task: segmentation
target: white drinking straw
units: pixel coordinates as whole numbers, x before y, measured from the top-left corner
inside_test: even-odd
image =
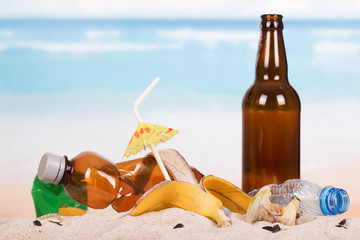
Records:
[[[138,109],[139,104],[144,100],[144,99],[157,84],[160,80],[159,76],[158,78],[157,76],[153,81],[148,87],[142,94],[134,103],[134,107],[133,111],[138,122],[140,124],[142,121],[139,114]],[[171,181],[171,179],[162,161],[160,156],[155,148],[155,145],[152,143],[150,143],[149,146],[165,178],[167,180]]]

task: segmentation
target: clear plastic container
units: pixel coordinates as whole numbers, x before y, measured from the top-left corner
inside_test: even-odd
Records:
[[[305,180],[297,179],[291,179],[279,185],[274,184],[270,185],[272,194],[270,201],[283,206],[287,205],[295,196],[299,203],[299,212],[300,216],[328,215],[331,216],[341,214],[347,211],[349,207],[350,201],[348,193],[343,189],[330,186],[322,187],[314,183]],[[255,195],[258,190],[254,190],[248,194]]]

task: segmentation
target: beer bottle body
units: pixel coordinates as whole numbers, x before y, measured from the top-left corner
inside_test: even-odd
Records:
[[[261,34],[256,65],[256,80],[246,93],[243,99],[242,109],[243,113],[243,138],[242,185],[242,189],[246,192],[274,183],[279,184],[289,179],[300,178],[300,101],[297,93],[289,83],[287,77],[287,66],[284,43],[282,35],[282,20],[277,17],[280,15],[262,15]]]

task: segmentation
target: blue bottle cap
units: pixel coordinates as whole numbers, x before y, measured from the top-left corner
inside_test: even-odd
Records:
[[[320,194],[320,207],[323,214],[332,216],[344,213],[348,210],[350,202],[350,199],[348,193],[343,189],[337,188],[330,186],[328,186],[324,188]]]

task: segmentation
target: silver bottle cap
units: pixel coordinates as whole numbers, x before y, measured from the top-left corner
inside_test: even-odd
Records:
[[[56,185],[59,184],[65,172],[66,162],[65,157],[50,153],[45,153],[42,158],[39,165],[38,170],[38,178],[43,181],[56,184]]]

